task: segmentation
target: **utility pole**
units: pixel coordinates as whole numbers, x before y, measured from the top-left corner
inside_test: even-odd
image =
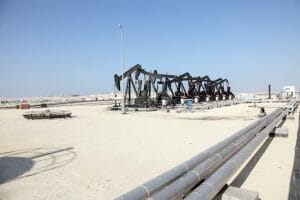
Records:
[[[119,24],[121,36],[121,57],[122,73],[122,109],[121,113],[124,114],[126,114],[125,105],[124,87],[124,51],[123,42],[124,38],[123,25]]]

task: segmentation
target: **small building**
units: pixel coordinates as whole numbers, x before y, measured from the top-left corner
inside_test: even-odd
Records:
[[[16,109],[29,109],[30,107],[30,105],[27,100],[20,99],[22,100],[19,101],[21,102],[16,105]]]
[[[16,104],[16,109],[29,109],[30,107],[31,106],[27,103],[22,103],[17,105]]]
[[[291,97],[295,96],[296,92],[295,94],[296,90],[295,86],[284,86],[283,90],[285,98],[286,97]]]

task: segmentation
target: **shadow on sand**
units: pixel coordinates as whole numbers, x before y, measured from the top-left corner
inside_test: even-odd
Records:
[[[34,163],[31,159],[22,157],[1,157],[0,160],[0,184],[4,183],[10,180],[12,180],[28,171],[33,168]]]
[[[234,179],[230,185],[231,186],[237,187],[241,187],[242,185],[246,180],[260,159],[271,143],[273,141],[274,137],[273,136],[269,136],[261,146],[250,160],[245,166],[235,179]]]
[[[300,200],[300,114],[298,114],[299,121],[298,125],[297,138],[295,149],[294,164],[290,180],[289,196],[289,200]]]
[[[228,187],[228,185],[225,185],[219,193],[214,198],[214,200],[221,200],[223,194],[229,186],[237,187],[241,187],[244,182],[245,182],[252,171],[260,159],[271,143],[273,141],[274,137],[273,136],[269,136],[256,152],[253,156],[248,162],[245,166],[235,178]]]
[[[268,148],[269,146],[272,142],[274,138],[274,135],[270,134],[270,135],[264,142],[252,157],[245,166],[235,178],[228,187],[226,184],[214,199],[215,200],[220,200],[222,199],[222,195],[229,186],[237,187],[241,187],[243,184],[247,179],[254,168],[265,152]],[[286,119],[283,119],[277,126],[277,127],[281,127],[284,123]]]
[[[73,146],[68,148],[60,149],[59,148],[51,149],[44,148],[28,149],[20,151],[13,151],[0,153],[0,170],[0,184],[1,184],[36,175],[44,172],[58,168],[70,163],[76,158],[77,154],[73,150]]]
[[[258,162],[261,158],[272,142],[274,138],[274,134],[270,134],[270,135],[264,142],[245,166],[237,176],[232,182],[230,185],[231,186],[237,187],[241,187],[248,177]],[[286,120],[286,118],[285,118],[275,127],[282,127]]]

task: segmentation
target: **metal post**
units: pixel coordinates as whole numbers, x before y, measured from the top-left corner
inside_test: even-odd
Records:
[[[120,113],[125,114],[126,114],[125,108],[125,104],[124,89],[124,58],[123,43],[123,25],[119,24],[121,35],[121,57],[122,73],[122,112]]]
[[[271,85],[269,83],[268,88],[268,98],[271,99]]]

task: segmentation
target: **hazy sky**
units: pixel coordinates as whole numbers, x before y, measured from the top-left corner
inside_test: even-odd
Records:
[[[14,97],[63,94],[88,94],[109,92],[113,91],[113,73],[121,74],[120,59],[120,31],[118,27],[119,22],[125,26],[125,66],[128,68],[138,63],[148,70],[155,69],[162,73],[179,74],[188,71],[195,75],[209,75],[212,79],[221,77],[229,79],[233,92],[239,92],[266,91],[269,82],[275,90],[279,90],[285,85],[295,85],[300,88],[300,0],[269,1],[265,0],[226,0],[188,1],[139,0],[133,1],[119,0],[96,1],[84,0],[80,1],[72,0],[0,0],[0,97]]]

